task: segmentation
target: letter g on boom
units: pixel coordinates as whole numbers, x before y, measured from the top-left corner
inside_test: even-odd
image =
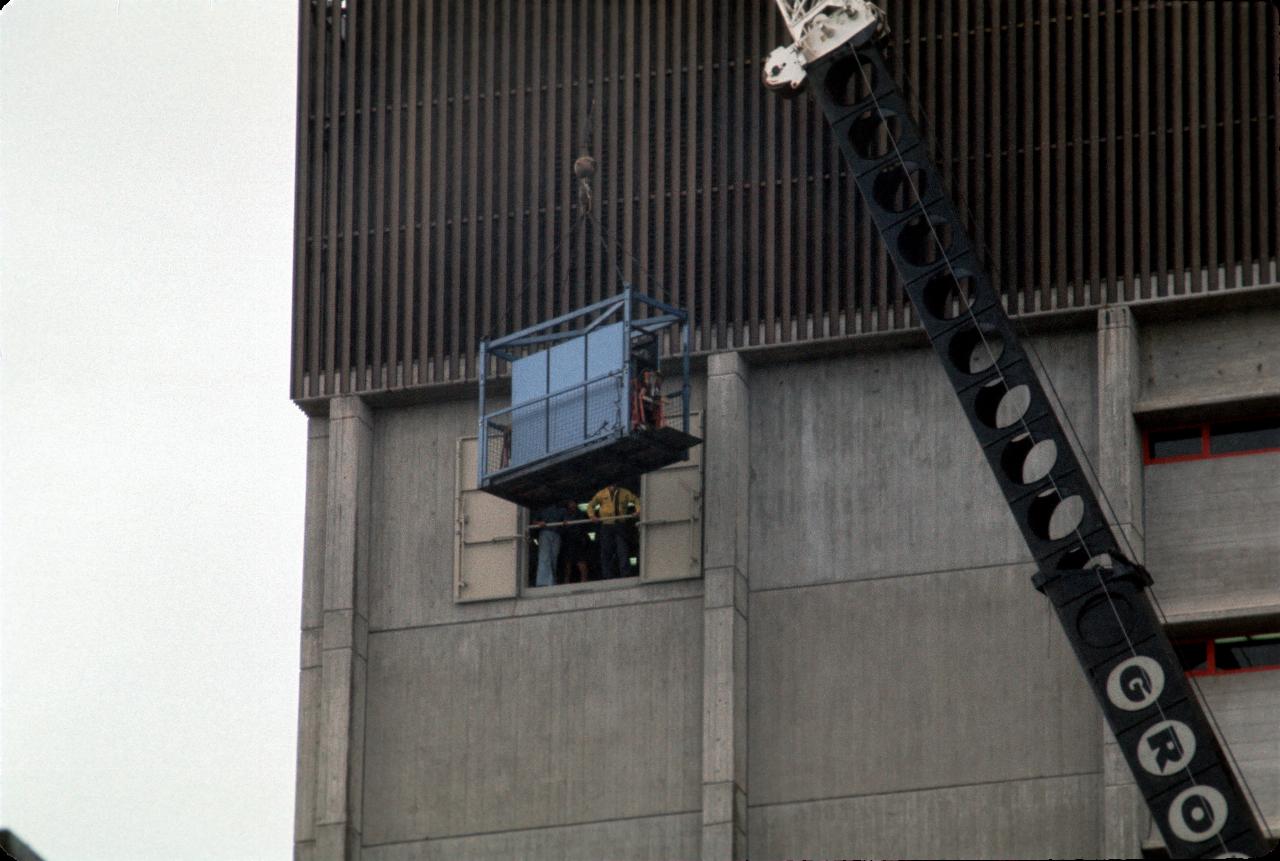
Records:
[[[1163,692],[1165,681],[1165,672],[1157,661],[1147,656],[1134,656],[1119,663],[1109,673],[1106,685],[1106,690],[1109,701],[1118,708],[1130,711],[1136,711],[1146,708],[1155,702]]]

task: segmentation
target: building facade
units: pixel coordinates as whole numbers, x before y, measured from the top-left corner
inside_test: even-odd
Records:
[[[1049,604],[1029,583],[1035,568],[871,226],[816,105],[776,99],[758,84],[762,58],[785,37],[775,9],[766,2],[301,0],[292,396],[309,417],[296,832],[298,858],[481,858],[1120,857],[1159,853],[1159,842]],[[1280,639],[1280,424],[1280,122],[1276,10],[1266,1],[887,2],[896,65],[1013,314],[1041,361],[1128,542],[1150,569],[1168,626],[1272,828],[1280,823]],[[533,588],[527,513],[475,490],[477,344],[614,293],[627,280],[692,313],[695,352],[694,408],[705,441],[691,460],[643,478],[634,577]],[[582,217],[570,165],[588,151],[597,158],[592,221]]]

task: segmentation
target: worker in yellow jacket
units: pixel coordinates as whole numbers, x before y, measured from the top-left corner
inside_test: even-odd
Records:
[[[614,484],[609,484],[593,496],[588,506],[587,515],[597,526],[597,540],[600,550],[600,578],[605,579],[630,576],[629,550],[627,541],[625,521],[640,515],[640,499],[628,489]]]

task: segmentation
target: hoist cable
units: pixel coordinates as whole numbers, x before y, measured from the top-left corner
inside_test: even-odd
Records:
[[[604,228],[593,214],[589,217],[596,226],[602,242],[605,236],[611,241],[616,249],[623,255],[631,260],[644,278],[650,283],[661,293],[664,300],[668,299],[667,289],[651,275],[635,255],[628,251],[617,238]],[[621,279],[625,282],[615,260],[614,267]]]
[[[543,259],[532,277],[517,291],[508,307],[507,317],[505,323],[506,328],[510,328],[513,314],[517,305],[523,298],[531,286],[535,285],[551,260],[555,258],[567,241],[571,244],[567,250],[572,251],[572,237],[586,217],[586,213],[584,212],[578,215],[550,252]],[[553,282],[552,286],[556,286],[559,282]]]
[[[1100,497],[1112,519],[1112,525],[1119,527],[1120,519],[1099,477],[1098,473],[1064,402],[1024,320],[1019,316],[1009,315],[1010,322],[1021,334],[1026,346],[1039,366],[1040,376],[1047,385],[1058,414],[1064,419],[1075,447],[1084,460],[1087,471]],[[976,244],[987,267],[992,273],[996,282],[1003,284],[1004,280],[1000,267],[995,263],[995,258],[982,235],[976,231]],[[922,121],[922,125],[927,129],[930,125],[928,117],[904,73],[904,91],[909,107]],[[961,193],[952,191],[951,197],[975,228],[981,225]],[[1137,555],[1126,533],[1121,529],[1119,538],[1124,545],[1130,559],[1136,559]],[[937,147],[929,146],[936,159]],[[932,139],[926,131],[924,135],[927,143]],[[1161,613],[1162,621],[1166,621]]]
[[[1004,388],[1007,397],[1012,391],[978,319],[956,273],[947,249],[942,242],[924,201],[907,167],[896,137],[889,126],[873,85],[860,56],[854,51],[853,56],[867,90],[871,95],[880,123],[892,145],[899,167],[953,281],[956,293],[964,307],[996,374]],[[1119,613],[1111,593],[1102,577],[1100,566],[1094,565],[1093,570],[1132,657],[1139,656]],[[1025,408],[1018,420],[1032,445],[1036,444],[1034,435],[1026,420]],[[1090,554],[1088,544],[1080,530],[1081,518],[1072,531],[1086,554]],[[1047,476],[1060,503],[1066,501],[1051,471]],[[1194,788],[1200,786],[1190,770],[1190,757],[1182,768]],[[1186,754],[1175,731],[1173,740],[1175,748],[1180,755]],[[1154,703],[1162,721],[1168,719],[1158,698]],[[1219,829],[1215,836],[1224,853],[1228,849]]]
[[[611,254],[609,246],[605,241],[605,231],[593,214],[588,214],[589,219],[596,227],[596,236],[604,253],[604,257],[608,260],[618,278],[619,284],[625,284],[626,280],[625,276],[618,265],[616,256]]]
[[[1123,526],[1066,406],[1024,320],[1010,317],[1010,321],[1020,332],[1039,368],[1040,376],[1047,385],[1058,414],[1065,421],[1076,450],[1083,459],[1089,476],[1111,519],[1110,525],[1116,529],[1130,560],[1139,558]],[[1197,677],[1183,675],[1194,690],[1247,796],[1256,818],[1269,839],[1273,839],[1273,834],[1253,791],[1222,731],[1215,712],[1204,694]],[[904,72],[904,93],[909,107],[927,129],[932,125]],[[989,246],[979,232],[976,241],[986,265],[1000,284],[1005,282]],[[1158,593],[1153,584],[1146,587],[1158,617],[1164,626],[1168,626],[1168,618],[1159,599]],[[953,200],[957,200],[963,213],[976,228],[980,224],[961,194],[953,193]],[[926,130],[924,136],[928,145],[931,139]],[[930,146],[936,157],[936,146]]]

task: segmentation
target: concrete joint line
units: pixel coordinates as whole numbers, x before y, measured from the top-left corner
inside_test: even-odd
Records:
[[[594,825],[650,819],[659,819],[676,816],[698,815],[702,812],[698,809],[676,811],[561,823],[523,828],[424,836],[417,838],[364,844],[363,849],[424,843],[436,843],[444,841],[508,834],[514,834],[561,829],[577,828]]]
[[[348,645],[341,646],[335,646],[322,649],[322,654],[328,655],[343,652],[349,652],[352,657],[353,665],[356,660],[367,666],[368,661],[367,656],[352,646]]]
[[[745,390],[747,383],[747,378],[736,369],[716,372],[709,372],[707,375],[708,382],[715,381],[721,381],[727,378],[736,378]]]
[[[463,625],[481,624],[522,619],[610,609],[638,605],[654,605],[672,602],[702,600],[703,596],[696,593],[652,599],[643,599],[589,606],[540,611],[505,613],[474,619],[460,619],[412,625],[382,628],[370,628],[369,635],[378,635],[423,629],[440,628]],[[663,584],[654,584],[645,589]]]
[[[923,793],[1003,784],[1072,779],[1091,777],[1096,778],[1101,776],[1101,770],[1025,777],[1004,778],[982,781],[929,786],[911,787],[902,789],[834,796],[794,799],[767,802],[749,803],[747,809],[754,809],[804,804],[810,804],[916,793]]]
[[[972,573],[1004,568],[1015,568],[1026,565],[1028,579],[1034,572],[1035,559],[1027,557],[1012,561],[961,568],[903,572],[880,576],[822,580],[816,580],[812,582],[754,588],[750,590],[752,594],[758,594],[808,588],[852,584],[871,583],[899,578]]]
[[[358,422],[363,425],[369,430],[373,429],[370,421],[362,416],[353,415],[332,416],[329,420],[331,425],[339,425],[348,422]],[[325,435],[331,435],[331,432]]]

